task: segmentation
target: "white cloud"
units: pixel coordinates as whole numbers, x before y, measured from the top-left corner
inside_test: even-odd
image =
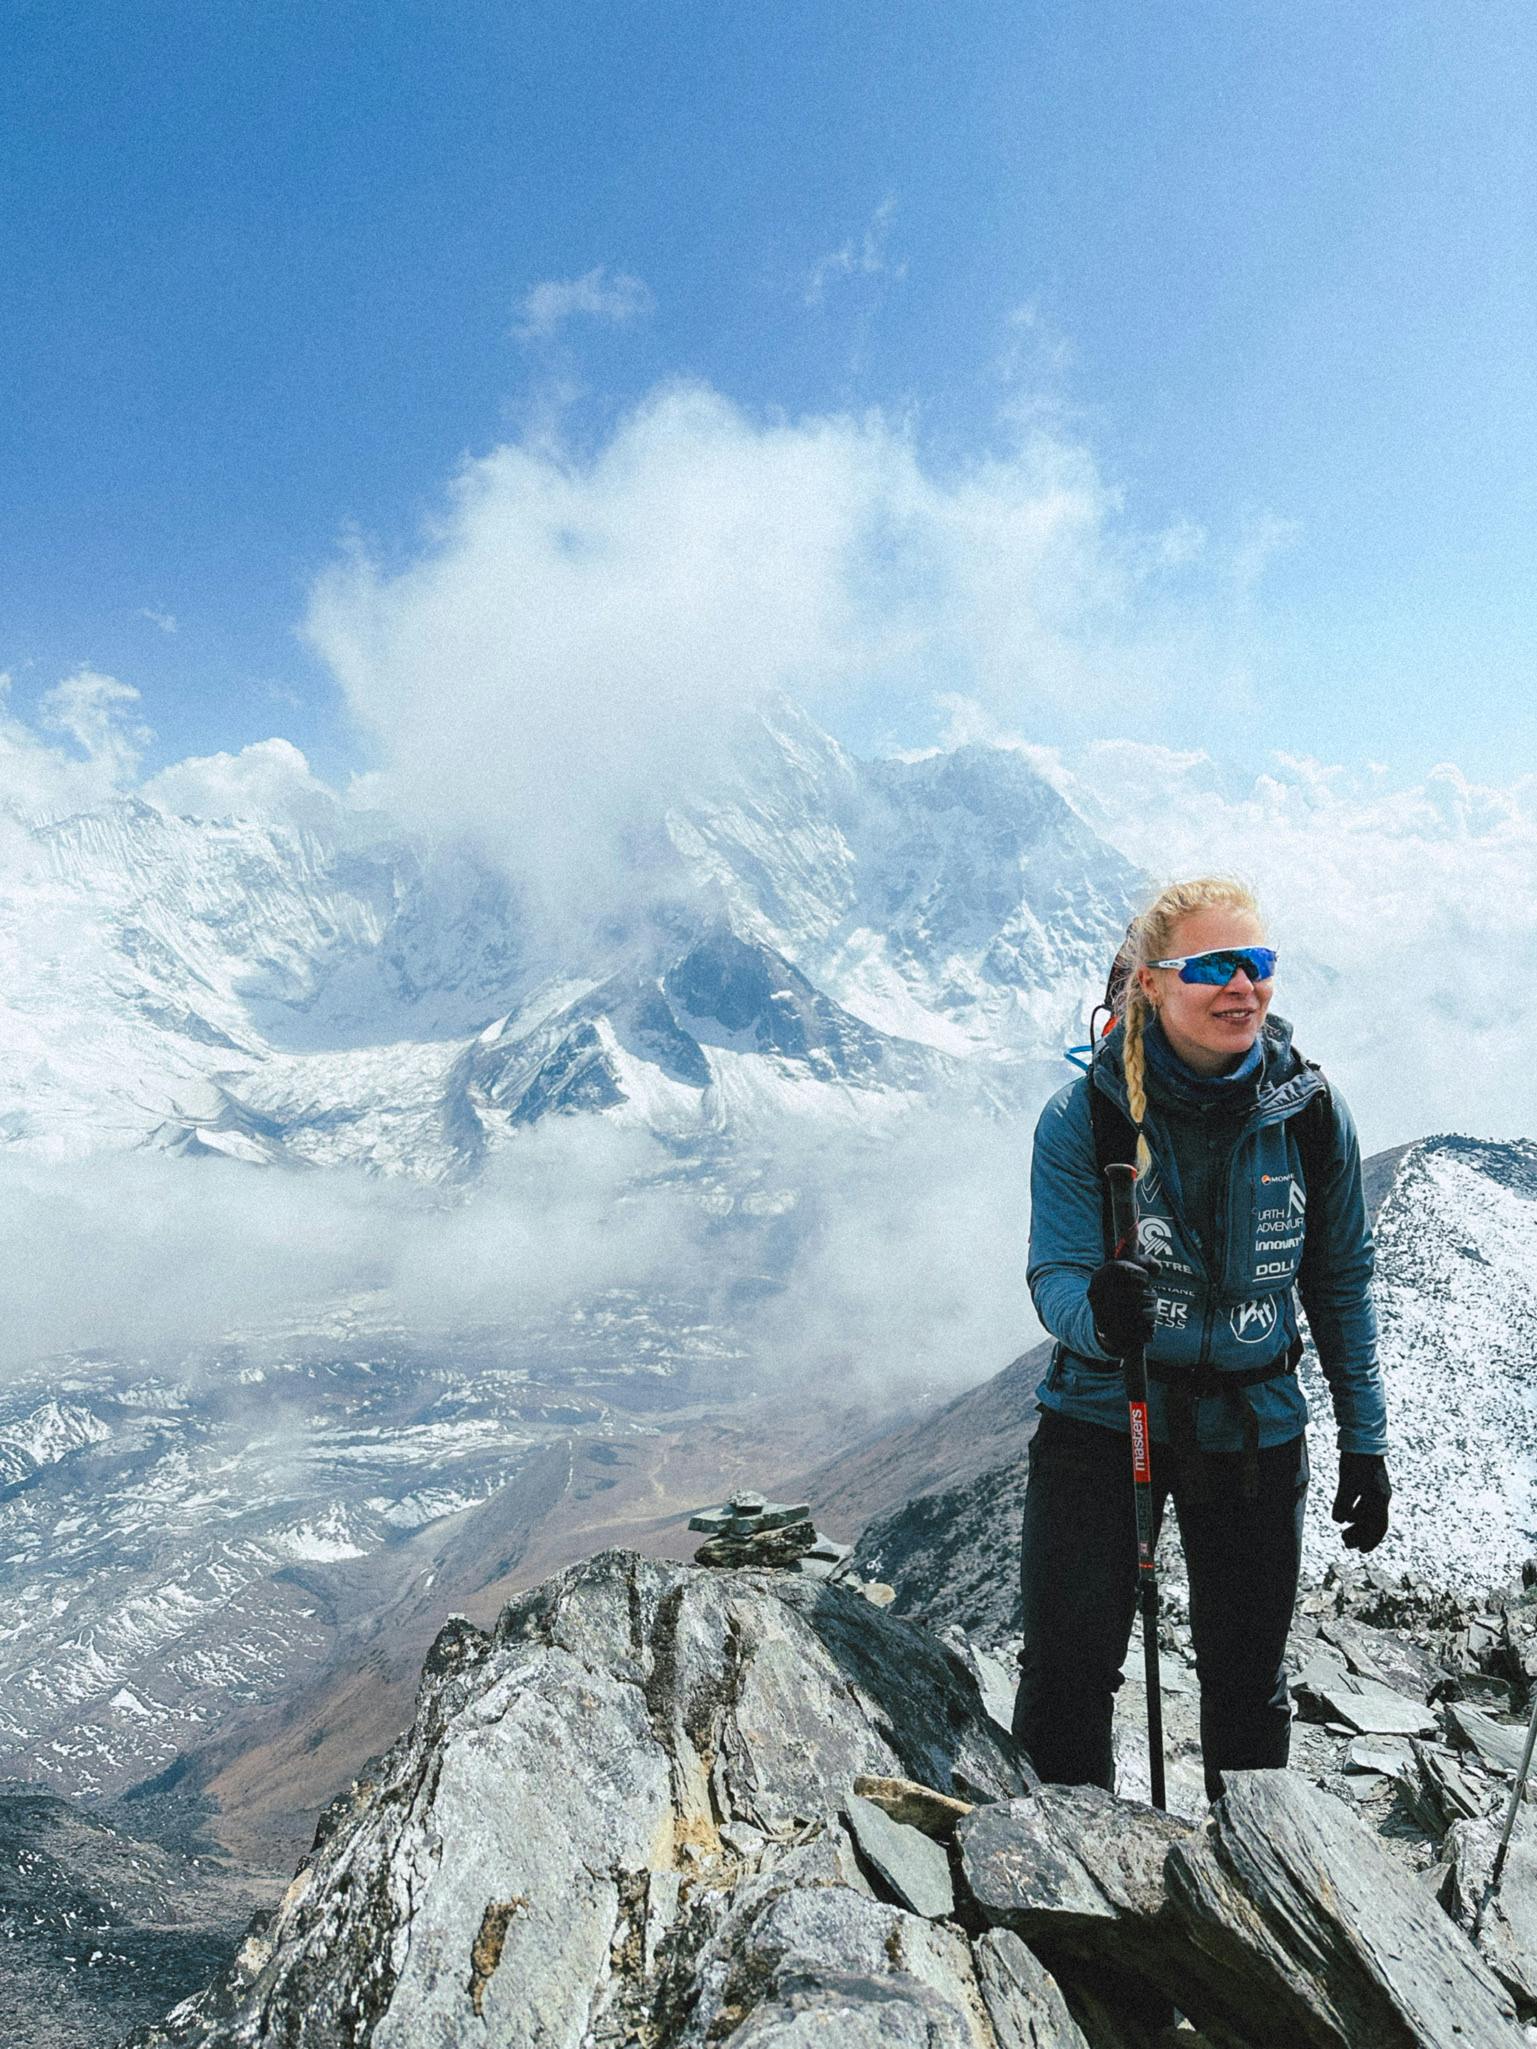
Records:
[[[83,667],[44,695],[40,705],[40,722],[45,730],[57,732],[73,742],[86,763],[100,766],[115,784],[127,781],[136,771],[142,750],[151,737],[148,728],[137,722],[129,723],[129,708],[140,701],[136,688],[104,674]]]
[[[161,808],[183,816],[210,818],[254,818],[303,826],[335,824],[338,798],[313,772],[302,752],[285,739],[274,738],[249,745],[234,754],[221,752],[208,757],[189,757],[170,766],[143,784],[140,794]]]
[[[742,1348],[743,1370],[815,1389],[835,1377],[842,1401],[880,1412],[921,1392],[945,1391],[987,1376],[1039,1335],[1024,1283],[1025,1189],[1017,1130],[939,1102],[879,1133],[790,1124],[778,1135],[755,1192],[771,1214],[723,1226],[715,1206],[679,1182],[674,1155],[644,1131],[595,1118],[552,1118],[517,1134],[463,1200],[445,1202],[442,1191],[344,1168],[296,1174],[137,1150],[63,1162],[0,1152],[0,1225],[8,1250],[7,1316],[0,1325],[0,1375],[79,1347],[163,1359],[322,1320],[343,1305],[422,1338],[472,1329],[527,1331],[629,1290],[663,1318],[671,1301]],[[778,1292],[761,1293],[763,1275],[784,1257],[782,1204],[793,1208],[797,1247]],[[755,1284],[750,1317],[733,1294],[747,1278]]]
[[[542,436],[500,448],[465,468],[413,565],[389,575],[354,553],[316,587],[307,630],[380,750],[382,783],[392,807],[428,826],[469,832],[520,876],[561,933],[636,891],[629,874],[661,805],[683,788],[708,781],[733,716],[781,689],[827,717],[852,692],[885,692],[918,708],[929,691],[960,692],[1016,723],[1025,706],[1100,730],[1127,714],[1151,722],[1202,673],[1201,595],[1182,563],[1176,605],[1156,546],[1133,529],[1086,449],[1041,432],[1024,433],[988,457],[943,469],[928,460],[913,429],[879,415],[754,418],[706,387],[669,386],[636,407],[594,453],[578,454]]]
[[[47,692],[40,701],[35,724],[18,716],[9,709],[11,678],[0,673],[0,809],[18,818],[33,820],[63,816],[99,806],[130,784],[150,733],[131,716],[138,692],[113,678],[83,668]]]
[[[178,631],[178,622],[175,616],[166,611],[148,607],[140,607],[139,616],[153,624],[163,633],[173,637]]]
[[[520,303],[520,318],[512,331],[517,338],[527,341],[548,339],[573,317],[595,318],[622,325],[653,311],[655,302],[650,288],[639,278],[623,271],[610,272],[600,264],[576,279],[542,281],[529,290]]]
[[[877,208],[862,233],[819,258],[810,268],[804,285],[804,301],[809,306],[821,306],[825,301],[829,285],[853,277],[885,277],[899,282],[907,276],[908,265],[905,259],[893,260],[888,251],[890,223],[895,210],[895,199],[889,195]]]
[[[209,1345],[325,1312],[349,1298],[422,1334],[489,1323],[524,1326],[611,1288],[681,1291],[708,1284],[699,1249],[709,1220],[671,1186],[648,1186],[647,1171],[672,1165],[656,1141],[597,1119],[553,1119],[525,1133],[493,1163],[473,1199],[457,1206],[414,1184],[379,1180],[350,1169],[304,1174],[261,1172],[215,1159],[190,1163],[152,1152],[102,1154],[74,1163],[0,1155],[0,1225],[8,1250],[7,1316],[0,1330],[0,1368],[24,1367],[60,1350],[83,1347],[154,1352]]]
[[[1275,1007],[1297,1025],[1299,1043],[1338,1077],[1372,1150],[1442,1129],[1499,1137],[1537,1136],[1537,999],[1530,966],[1537,958],[1537,777],[1522,774],[1503,786],[1476,783],[1447,763],[1417,781],[1392,784],[1377,763],[1354,767],[1276,753],[1267,772],[1248,779],[1225,770],[1204,751],[1104,741],[1056,757],[1059,785],[1100,830],[1159,882],[1212,870],[1241,873],[1257,891],[1283,956]],[[1288,955],[1301,969],[1287,985]]]
[[[1018,1126],[940,1100],[871,1136],[788,1129],[775,1139],[774,1174],[799,1197],[800,1249],[783,1291],[756,1306],[750,1336],[756,1355],[777,1383],[821,1391],[836,1385],[842,1402],[867,1402],[876,1418],[922,1393],[944,1392],[986,1378],[1042,1336],[1026,1287],[1024,1250],[1028,1231],[1028,1167]]]

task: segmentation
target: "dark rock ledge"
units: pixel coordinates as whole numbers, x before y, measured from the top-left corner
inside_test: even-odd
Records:
[[[874,1608],[852,1587],[765,1572],[675,1566],[612,1550],[572,1567],[504,1610],[493,1637],[456,1622],[440,1634],[424,1670],[413,1727],[323,1816],[314,1847],[275,1914],[253,1926],[227,1978],[132,2040],[139,2048],[448,2049],[460,2044],[676,2049],[863,2049],[1201,2049],[1513,2049],[1522,2042],[1509,1957],[1497,1978],[1457,1922],[1485,1846],[1470,1842],[1438,1897],[1395,1862],[1347,1805],[1289,1772],[1238,1774],[1209,1819],[1180,1820],[1090,1789],[1039,1788],[960,1657],[918,1625]],[[1501,1942],[1518,1941],[1519,1920],[1504,1917]]]

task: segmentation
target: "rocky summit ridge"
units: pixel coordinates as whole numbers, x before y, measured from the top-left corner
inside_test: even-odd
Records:
[[[509,1604],[489,1635],[458,1619],[441,1631],[424,1668],[412,1726],[324,1814],[313,1847],[275,1912],[257,1917],[226,1977],[131,2039],[135,2049],[440,2045],[694,2045],[921,2044],[936,2049],[1384,2049],[1499,2049],[1525,2041],[1520,2015],[1537,2011],[1352,1809],[1294,1772],[1237,1773],[1210,1814],[1166,1815],[1093,1789],[1044,1788],[987,1705],[967,1660],[918,1624],[873,1607],[855,1586],[769,1572],[666,1564],[612,1549],[573,1566]],[[1478,1891],[1477,1859],[1463,1857],[1461,1892]]]

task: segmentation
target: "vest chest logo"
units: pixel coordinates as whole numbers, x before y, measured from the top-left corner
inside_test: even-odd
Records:
[[[1137,1246],[1139,1254],[1163,1262],[1171,1259],[1174,1247],[1172,1225],[1167,1218],[1155,1215],[1142,1216],[1138,1221]]]
[[[1171,1283],[1177,1290],[1182,1283],[1172,1277],[1184,1277],[1187,1282],[1193,1281],[1195,1269],[1187,1261],[1178,1256],[1172,1221],[1166,1216],[1154,1214],[1139,1216],[1137,1231],[1137,1254],[1155,1260],[1160,1266],[1166,1285]]]
[[[1273,1336],[1279,1322],[1280,1310],[1278,1299],[1272,1296],[1235,1305],[1230,1312],[1230,1326],[1234,1335],[1240,1343],[1251,1344],[1263,1342]]]
[[[1255,1252],[1257,1257],[1298,1254],[1303,1244],[1306,1224],[1306,1192],[1294,1175],[1262,1175],[1255,1215]],[[1273,1263],[1257,1269],[1262,1274],[1272,1274],[1283,1270]]]

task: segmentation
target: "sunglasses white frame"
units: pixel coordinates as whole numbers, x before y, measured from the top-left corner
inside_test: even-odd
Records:
[[[1232,954],[1239,955],[1258,951],[1271,952],[1278,961],[1279,953],[1276,948],[1232,946],[1204,949],[1190,955],[1153,961],[1146,963],[1150,968],[1179,969],[1194,961],[1220,954]],[[1250,979],[1269,979],[1269,977],[1254,977]]]

